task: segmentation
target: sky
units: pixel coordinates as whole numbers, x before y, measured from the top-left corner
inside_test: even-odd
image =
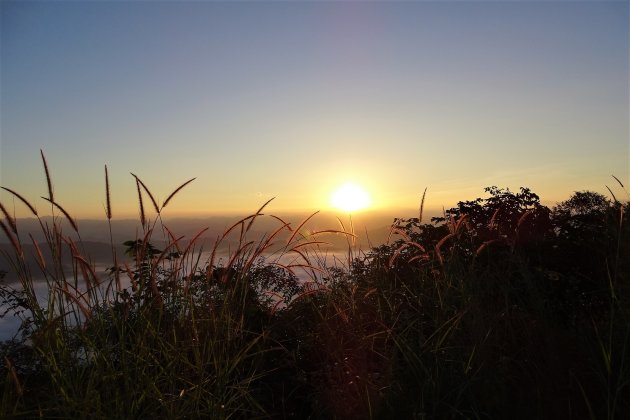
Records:
[[[136,185],[130,171],[139,176],[160,202],[185,180],[196,177],[163,211],[174,216],[250,213],[274,196],[270,209],[277,212],[326,210],[335,187],[352,180],[370,193],[373,209],[393,212],[417,207],[425,187],[427,208],[449,208],[458,201],[482,196],[484,186],[530,188],[552,205],[581,190],[606,191],[616,186],[611,174],[629,185],[629,3],[625,1],[568,1],[334,2],[253,2],[1,1],[0,54],[0,185],[16,190],[43,211],[47,206],[39,197],[48,195],[39,150],[45,151],[58,203],[77,218],[104,218],[104,165],[108,165],[114,218],[137,215]],[[1,190],[0,200],[19,216],[28,215],[25,207]]]

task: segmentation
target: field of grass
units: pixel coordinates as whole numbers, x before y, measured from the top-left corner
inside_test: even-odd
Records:
[[[188,184],[184,183],[160,206],[137,177],[140,237],[131,236],[120,256],[112,243],[112,264],[107,276],[96,272],[91,258],[82,251],[80,230],[68,212],[54,199],[51,179],[46,168],[52,220],[41,218],[25,197],[5,187],[37,217],[47,240],[39,243],[24,235],[3,205],[1,227],[13,249],[1,256],[21,283],[17,288],[0,282],[3,306],[21,314],[23,321],[19,337],[1,344],[0,418],[149,418],[440,419],[444,418],[525,419],[625,419],[630,411],[630,232],[627,201],[584,191],[550,209],[540,204],[538,196],[525,187],[517,193],[491,186],[479,200],[462,202],[435,220],[423,221],[421,207],[417,218],[393,220],[391,241],[360,253],[355,249],[350,227],[318,232],[308,231],[309,219],[296,227],[276,217],[277,227],[263,237],[249,237],[257,219],[270,217],[263,208],[230,227],[215,245],[215,250],[228,238],[239,241],[227,261],[203,260],[197,238],[180,238],[160,218],[165,206]],[[342,235],[348,239],[348,256],[344,264],[331,264],[325,253],[326,235]],[[33,278],[45,277],[47,297],[36,297]],[[107,185],[107,219],[113,217]],[[26,244],[34,245],[34,256],[25,255]],[[628,197],[620,181],[615,187]]]

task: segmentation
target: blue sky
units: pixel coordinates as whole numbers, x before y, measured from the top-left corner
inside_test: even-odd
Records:
[[[46,151],[58,201],[79,218],[103,215],[103,164],[109,166],[115,215],[135,215],[135,185],[129,172],[137,173],[162,200],[180,183],[192,177],[199,178],[170,205],[173,214],[251,212],[273,195],[276,210],[323,210],[334,187],[350,180],[361,184],[371,193],[375,206],[382,209],[415,208],[425,186],[429,188],[427,205],[438,208],[481,195],[484,186],[529,187],[551,203],[565,199],[575,190],[591,189],[604,192],[612,174],[629,183],[629,9],[626,1],[497,2],[1,2],[1,102],[0,184],[17,190],[34,201],[46,191],[38,149]],[[5,204],[11,198],[2,191],[0,198]]]

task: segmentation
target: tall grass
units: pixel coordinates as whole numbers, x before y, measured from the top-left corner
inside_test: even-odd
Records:
[[[354,249],[354,227],[340,222],[341,228],[306,233],[314,213],[296,226],[266,212],[271,200],[226,229],[206,251],[202,239],[205,228],[189,239],[176,234],[161,217],[165,208],[194,178],[179,185],[161,205],[144,182],[132,173],[138,191],[139,235],[125,242],[126,252],[120,256],[111,234],[112,204],[108,170],[105,166],[105,216],[110,226],[112,266],[100,274],[82,244],[79,225],[53,195],[52,175],[42,152],[51,218],[42,218],[31,203],[10,188],[2,188],[27,207],[39,223],[44,240],[39,242],[19,230],[19,221],[0,204],[4,219],[0,225],[12,248],[2,255],[19,286],[1,285],[3,303],[22,316],[21,336],[2,344],[0,416],[22,418],[311,418],[315,419],[414,418],[623,418],[630,410],[629,319],[630,249],[627,203],[602,201],[595,251],[577,264],[573,255],[583,255],[582,233],[590,227],[560,206],[549,213],[526,188],[520,195],[490,188],[491,198],[477,202],[465,202],[432,223],[423,223],[424,193],[417,219],[395,219],[390,242],[364,251]],[[348,259],[337,265],[326,254],[326,235],[344,235],[348,240]],[[278,226],[261,237],[252,237],[254,224],[262,217],[274,219]],[[226,242],[234,244],[225,260],[217,257]],[[44,278],[45,296],[38,296],[35,278]],[[153,213],[148,215],[144,203],[147,196]]]

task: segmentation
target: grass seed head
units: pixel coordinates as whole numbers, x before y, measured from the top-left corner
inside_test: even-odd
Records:
[[[54,195],[52,182],[47,161],[43,152],[44,151],[40,149],[40,153],[42,158],[43,163],[46,177],[48,191],[49,197],[48,197],[50,202],[54,202]]]
[[[110,188],[107,165],[105,165],[105,173],[106,195],[106,210],[107,220],[111,220],[112,216],[111,203],[110,192]]]
[[[39,215],[38,214],[34,206],[29,203],[23,196],[13,190],[6,187],[0,187],[1,188],[10,193],[20,200],[22,203],[26,205],[33,214],[33,215],[37,217]]]

